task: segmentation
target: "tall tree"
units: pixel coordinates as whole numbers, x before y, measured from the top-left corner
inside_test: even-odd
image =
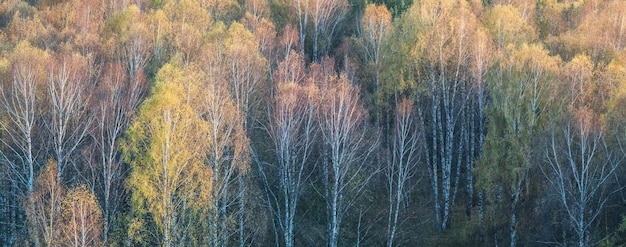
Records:
[[[119,30],[118,44],[116,50],[122,63],[126,66],[129,78],[133,79],[142,75],[140,75],[146,68],[147,64],[154,49],[154,41],[151,36],[151,31],[158,34],[158,30],[150,30],[148,24],[148,17],[135,5],[130,5],[122,14]]]
[[[313,29],[313,48],[312,55],[313,61],[319,61],[321,57],[328,55],[335,35],[340,23],[344,18],[348,11],[349,3],[345,0],[311,0],[312,2],[310,7]]]
[[[250,131],[251,127],[249,123],[253,121],[254,111],[253,107],[259,105],[260,94],[263,88],[262,83],[267,77],[267,61],[263,56],[260,51],[259,43],[255,36],[251,33],[241,24],[237,22],[233,22],[229,28],[225,44],[225,53],[232,97],[236,106],[243,115],[243,125],[246,132]],[[244,229],[245,221],[244,216],[248,186],[246,174],[242,173],[237,173],[237,188],[238,192],[237,199],[239,206],[239,230],[240,245],[244,246]],[[249,164],[243,164],[247,167]]]
[[[3,82],[0,93],[0,109],[2,109],[0,128],[2,138],[0,138],[0,163],[5,169],[6,178],[16,193],[11,200],[15,202],[29,198],[23,206],[33,213],[35,205],[30,195],[33,193],[36,177],[42,165],[39,157],[42,151],[41,139],[36,135],[40,132],[42,110],[40,106],[42,102],[41,96],[44,89],[45,63],[49,57],[48,53],[31,46],[26,42],[22,42],[14,49],[11,60],[11,66],[7,73],[7,81]],[[34,245],[39,245],[39,236],[33,235]],[[31,228],[35,223],[35,218],[29,218],[28,223]],[[19,205],[13,205],[12,211],[17,212]],[[17,229],[10,229],[11,234],[17,234]],[[17,222],[13,222],[12,226],[15,226]]]
[[[328,245],[334,247],[338,246],[341,226],[343,218],[352,207],[356,199],[363,191],[365,186],[376,171],[372,170],[372,166],[366,163],[371,153],[377,145],[378,138],[368,138],[372,134],[368,128],[366,120],[366,112],[360,101],[360,91],[358,87],[351,84],[343,73],[339,75],[335,74],[334,61],[326,59],[320,64],[312,64],[311,69],[311,79],[319,83],[320,90],[325,94],[320,94],[317,115],[317,119],[322,139],[322,166],[324,189],[324,196],[326,201]]]
[[[209,41],[203,47],[203,55],[216,58],[202,61],[202,69],[206,74],[205,83],[212,93],[206,94],[201,104],[199,111],[207,115],[210,123],[210,133],[205,137],[216,144],[208,148],[212,157],[207,164],[214,170],[214,198],[213,205],[216,211],[211,216],[213,221],[210,233],[213,245],[218,246],[228,245],[231,238],[237,235],[240,245],[245,245],[246,238],[244,228],[249,226],[246,218],[250,216],[244,210],[248,181],[246,175],[249,168],[249,142],[246,134],[249,119],[245,111],[250,111],[255,106],[261,83],[265,77],[266,61],[259,52],[257,42],[252,34],[241,25],[235,21],[228,30],[222,23],[218,23],[211,32]],[[239,206],[237,211],[231,210],[234,206]]]
[[[309,20],[311,0],[297,0],[292,2],[291,8],[295,9],[298,21],[297,27],[298,26],[299,33],[298,38],[299,36],[299,49],[300,53],[305,54],[304,50],[305,46],[305,42],[307,33],[308,33],[307,28],[309,24]]]
[[[182,58],[183,63],[187,65],[198,58],[201,53],[201,49],[203,42],[203,35],[209,31],[213,23],[213,19],[209,12],[212,7],[221,2],[231,2],[229,1],[209,1],[182,0],[178,1],[167,1],[163,7],[163,12],[166,16],[170,26],[167,35],[167,40],[179,54]],[[183,33],[186,35],[178,35]]]
[[[534,29],[530,22],[529,14],[511,5],[496,5],[488,11],[485,26],[489,31],[494,42],[498,50],[504,50],[508,45],[512,44],[516,45],[526,43],[532,43],[538,38]]]
[[[393,87],[389,95],[404,93],[401,88],[409,88],[416,97],[418,117],[426,138],[424,155],[428,170],[433,194],[435,228],[442,232],[449,227],[451,214],[455,205],[463,169],[467,177],[472,175],[471,163],[466,162],[475,158],[480,134],[469,138],[474,131],[479,128],[471,123],[481,118],[471,117],[478,113],[471,100],[475,95],[475,89],[481,89],[472,84],[484,73],[475,73],[480,66],[485,66],[478,57],[485,54],[473,52],[472,43],[478,44],[482,43],[478,37],[482,32],[474,15],[465,1],[423,1],[414,5],[406,14],[398,28],[398,39],[401,47],[406,44],[409,48],[398,55],[405,61],[391,67],[403,72],[399,81],[387,81]],[[411,30],[408,35],[400,34],[405,30]],[[462,164],[471,164],[464,168]],[[458,18],[449,18],[454,15]],[[468,177],[470,184],[472,179]]]
[[[553,191],[564,212],[565,218],[563,224],[575,232],[575,237],[571,243],[581,247],[595,245],[593,235],[593,226],[603,210],[607,207],[607,202],[613,191],[611,184],[615,172],[624,158],[614,153],[606,143],[601,124],[595,113],[583,109],[565,118],[565,122],[553,129],[545,151],[546,159],[546,167],[542,169],[549,185],[550,191]],[[566,239],[562,240],[566,243],[570,242]]]
[[[375,86],[374,90],[377,90],[379,83],[381,58],[380,60],[381,50],[387,34],[391,28],[391,14],[383,4],[379,6],[372,4],[368,4],[366,7],[360,22],[360,29],[363,41],[362,44],[365,49],[367,60],[373,63],[376,71]]]
[[[606,110],[607,94],[603,93],[606,82],[593,80],[597,72],[588,56],[578,55],[565,66],[566,75],[561,87],[564,95],[562,99],[564,112],[560,121],[555,121],[556,125],[550,131],[544,154],[546,155],[546,167],[541,167],[543,172],[551,189],[552,188],[566,218],[563,223],[564,227],[569,227],[575,234],[575,238],[572,242],[579,246],[585,246],[594,245],[592,231],[592,226],[606,206],[606,203],[614,190],[611,185],[614,174],[624,158],[621,150],[613,150],[607,143],[605,135],[606,127],[602,115]],[[562,239],[567,243],[570,239]]]
[[[395,238],[402,221],[399,217],[402,205],[408,200],[407,196],[410,190],[409,186],[412,178],[418,173],[418,167],[422,142],[421,132],[417,123],[418,122],[412,100],[408,99],[404,99],[397,107],[394,127],[392,139],[390,159],[385,170],[385,174],[387,177],[388,193],[387,246],[391,247],[394,246]]]
[[[168,64],[159,71],[153,95],[144,102],[137,118],[128,130],[128,139],[124,151],[132,170],[128,182],[129,188],[132,192],[132,206],[137,218],[131,229],[131,237],[140,237],[146,233],[140,231],[151,231],[146,234],[163,246],[171,246],[183,243],[189,243],[196,237],[194,228],[206,221],[194,214],[209,209],[209,202],[212,198],[211,191],[213,171],[205,165],[207,143],[204,138],[209,129],[208,124],[201,119],[191,106],[199,93],[199,84],[202,74],[190,69],[184,69]],[[152,228],[149,224],[151,219],[157,227]],[[189,84],[194,87],[184,87]]]
[[[209,234],[212,246],[227,246],[229,238],[233,233],[231,225],[236,215],[227,210],[240,195],[234,194],[232,188],[238,180],[234,180],[235,176],[245,174],[248,168],[249,160],[249,141],[246,135],[244,127],[245,115],[241,112],[232,98],[225,80],[209,76],[203,84],[208,90],[201,99],[198,111],[207,121],[207,131],[203,139],[210,143],[206,150],[207,154],[207,163],[213,172],[212,205],[214,212],[208,215],[211,224]],[[238,226],[235,230],[241,230]]]
[[[77,160],[73,158],[80,146],[88,135],[88,131],[93,119],[88,115],[87,106],[92,90],[93,85],[85,76],[86,70],[86,61],[82,56],[69,54],[57,54],[50,64],[49,73],[47,77],[47,100],[49,105],[47,111],[45,124],[47,128],[52,148],[52,152],[58,165],[58,180],[64,183],[61,178],[66,176],[66,168],[71,165],[77,172],[79,169]]]
[[[97,101],[94,112],[95,124],[90,130],[90,134],[94,141],[94,147],[92,151],[95,155],[98,166],[94,168],[93,174],[97,174],[97,184],[92,186],[101,193],[95,194],[100,200],[103,218],[103,243],[107,244],[109,232],[112,228],[115,216],[118,211],[124,195],[123,180],[127,171],[127,167],[123,162],[119,148],[121,138],[130,124],[131,118],[139,108],[140,102],[143,98],[146,90],[146,83],[142,81],[130,81],[123,66],[119,64],[108,64],[106,68],[102,79],[95,90],[94,97]]]
[[[245,129],[249,130],[248,117],[252,116],[251,109],[258,100],[258,94],[261,90],[261,83],[266,77],[267,62],[259,50],[259,44],[254,35],[247,30],[239,22],[235,22],[229,27],[227,37],[224,42],[228,79],[230,82],[233,99],[239,109],[246,117],[244,124]]]
[[[489,90],[491,98],[491,103],[486,109],[489,121],[488,132],[485,138],[485,150],[475,170],[478,177],[479,186],[488,193],[487,199],[493,200],[494,212],[499,212],[493,217],[501,217],[494,222],[503,222],[502,218],[508,218],[508,232],[509,246],[515,246],[517,242],[518,214],[520,200],[530,191],[524,191],[529,183],[528,179],[533,165],[532,155],[536,151],[533,145],[539,136],[545,129],[551,118],[554,103],[552,96],[558,81],[560,59],[549,55],[548,51],[539,45],[528,45],[524,44],[517,48],[509,47],[499,59],[493,72]],[[509,206],[507,211],[502,205]],[[511,198],[503,202],[503,198]]]
[[[303,186],[308,180],[310,169],[306,168],[313,163],[313,145],[317,136],[317,129],[315,125],[315,103],[317,88],[311,81],[306,82],[306,67],[303,56],[298,53],[292,53],[287,59],[280,64],[275,76],[275,93],[270,114],[270,121],[268,130],[271,137],[276,157],[276,164],[260,169],[265,180],[269,174],[277,178],[278,192],[273,192],[272,188],[267,188],[272,208],[281,231],[285,246],[294,246],[295,221],[297,207],[303,190]]]

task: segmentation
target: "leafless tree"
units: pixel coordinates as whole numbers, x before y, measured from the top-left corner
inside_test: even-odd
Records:
[[[45,122],[51,142],[51,148],[58,165],[58,180],[62,181],[61,179],[65,174],[67,166],[72,165],[78,172],[78,165],[72,157],[88,135],[88,131],[93,119],[87,115],[87,106],[93,86],[85,75],[85,62],[83,58],[73,55],[63,54],[59,54],[50,65],[47,87],[48,110],[47,114],[47,118]]]
[[[267,191],[272,200],[270,202],[282,234],[286,246],[290,247],[294,245],[294,224],[298,202],[301,194],[303,184],[308,180],[307,165],[312,164],[311,157],[313,149],[313,145],[317,135],[317,129],[315,125],[315,100],[317,88],[313,83],[305,84],[305,63],[303,58],[300,54],[292,53],[280,66],[276,74],[275,85],[275,94],[271,110],[268,130],[273,142],[276,164],[261,171],[265,177],[271,173],[278,178],[278,195],[267,187]]]
[[[339,24],[344,18],[348,11],[349,3],[345,0],[313,0],[313,5],[311,10],[313,29],[313,60],[318,62],[320,57],[328,54],[328,51],[336,30]],[[320,55],[320,42],[323,42]]]
[[[38,143],[38,126],[41,122],[41,110],[39,106],[41,99],[43,69],[46,58],[45,54],[38,54],[34,48],[21,46],[15,49],[17,54],[10,69],[10,76],[0,89],[0,105],[2,120],[0,120],[0,162],[5,168],[5,174],[15,193],[7,196],[14,198],[13,201],[29,198],[33,191],[36,176],[40,169],[38,158],[42,150]],[[33,211],[35,206],[33,201],[29,199],[25,206],[29,211]],[[35,234],[33,240],[35,245],[39,244],[39,237]],[[15,212],[18,206],[8,209]],[[33,219],[29,218],[30,224],[34,224]],[[17,229],[10,229],[13,233]]]
[[[396,116],[393,135],[391,141],[391,151],[390,160],[386,168],[386,174],[388,186],[388,208],[387,239],[387,246],[392,247],[399,227],[401,223],[399,216],[402,207],[405,203],[407,194],[410,192],[410,180],[418,173],[418,164],[420,160],[421,141],[421,131],[419,131],[413,105],[409,99],[404,99],[397,107]]]
[[[564,212],[566,224],[575,232],[576,236],[575,244],[581,247],[594,245],[591,232],[593,225],[600,214],[604,209],[608,200],[612,193],[611,184],[615,171],[622,162],[624,158],[613,153],[607,144],[598,119],[590,112],[583,110],[573,116],[567,116],[563,124],[554,128],[550,136],[545,150],[546,166],[541,169],[546,178],[548,183],[554,190]]]
[[[93,186],[102,193],[97,195],[101,202],[103,221],[103,242],[107,243],[109,231],[123,195],[123,181],[126,170],[119,149],[119,139],[129,125],[131,118],[139,108],[139,104],[145,94],[146,88],[145,82],[140,76],[133,80],[129,80],[123,67],[118,64],[108,64],[104,76],[96,89],[95,98],[98,102],[95,108],[95,123],[89,132],[95,143],[93,152],[97,158],[98,167],[93,167],[93,172],[98,175],[98,184]]]
[[[310,11],[309,6],[311,0],[297,0],[292,2],[295,6],[292,7],[296,10],[298,21],[299,35],[299,50],[301,54],[304,54],[304,46],[307,32],[307,28],[309,19]]]
[[[237,185],[235,178],[237,174],[245,173],[247,168],[249,143],[243,125],[243,115],[230,98],[229,89],[223,84],[207,82],[207,89],[200,112],[208,123],[208,129],[206,139],[210,144],[207,151],[207,162],[213,172],[213,184],[212,195],[215,214],[209,215],[211,223],[209,237],[213,246],[227,246],[229,237],[235,233],[228,230],[233,219],[228,210],[230,206],[234,205],[237,194],[233,194],[232,186]]]
[[[353,205],[375,172],[367,170],[372,167],[368,162],[368,157],[378,144],[378,138],[369,131],[366,121],[366,112],[360,101],[360,92],[358,87],[351,84],[344,75],[337,76],[334,69],[334,62],[327,59],[320,64],[312,64],[312,79],[320,83],[320,91],[325,93],[320,94],[317,118],[322,138],[322,162],[323,180],[327,207],[328,245],[332,247],[337,247],[341,224],[345,215]]]

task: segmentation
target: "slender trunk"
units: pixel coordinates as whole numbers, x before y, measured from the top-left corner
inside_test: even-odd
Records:
[[[402,199],[403,183],[404,179],[399,179],[397,182],[396,192],[395,197],[395,201],[393,205],[394,209],[393,216],[393,221],[391,227],[390,234],[388,242],[388,247],[392,247],[398,223],[399,211],[400,205],[402,201]],[[403,167],[399,167],[400,171],[403,171]]]
[[[314,28],[314,32],[313,49],[313,60],[314,62],[318,62],[319,61],[318,52],[318,47],[319,31],[317,25]]]
[[[479,192],[478,197],[478,210],[479,224],[481,227],[483,222],[484,216],[484,190],[481,189]]]
[[[103,244],[106,246],[108,238],[109,219],[109,218],[106,212],[105,211],[103,226]]]
[[[392,219],[394,205],[393,196],[394,180],[395,168],[395,164],[394,162],[396,158],[394,148],[390,147],[389,150],[392,150],[390,155],[387,156],[388,172],[387,177],[388,175],[387,182],[388,190],[387,197],[389,205],[388,207],[387,228],[387,240],[388,246],[391,246],[392,239],[391,235],[391,230],[393,222]],[[393,143],[394,144],[388,144],[388,146],[395,146],[397,144]],[[392,143],[393,139],[387,142]]]
[[[323,152],[323,168],[324,176],[325,192],[326,200],[330,200],[331,196],[330,179],[330,175],[328,161],[328,152],[325,147],[323,147],[324,151]],[[327,202],[326,206],[327,208],[327,226],[329,241],[328,246],[331,246],[332,228],[332,202]]]
[[[510,247],[514,247],[516,246],[517,234],[517,208],[522,188],[521,187],[521,180],[522,179],[518,180],[517,187],[515,193],[513,194],[511,206],[510,233]]]
[[[219,236],[219,246],[224,247],[228,246],[227,245],[227,211],[227,202],[228,204],[227,198],[228,200],[227,191],[228,181],[224,181],[224,190],[222,193],[219,205],[219,219],[220,223]]]
[[[585,211],[585,207],[583,203],[581,203],[579,207],[580,207],[578,214],[577,230],[578,234],[578,243],[579,247],[585,247],[586,245],[586,233],[584,225],[586,223],[584,218]]]
[[[358,222],[357,225],[357,237],[355,245],[355,247],[360,247],[361,233],[361,229],[362,215],[362,211],[360,211],[359,216]]]
[[[108,241],[108,237],[110,217],[110,181],[110,177],[111,173],[109,167],[110,169],[111,164],[103,160],[103,164],[105,164],[103,177],[104,183],[104,206],[102,211],[103,215],[103,242],[105,246]]]
[[[458,191],[459,187],[459,183],[461,175],[461,169],[463,161],[465,161],[463,158],[465,142],[466,137],[468,134],[467,126],[465,124],[461,124],[461,132],[457,149],[457,159],[455,170],[454,184],[451,204],[451,208],[455,207],[456,202],[456,198]],[[465,111],[463,111],[462,114],[463,115],[461,121],[464,123],[465,117]]]
[[[33,196],[29,196],[28,202],[29,204],[29,209],[32,215],[33,214],[34,214],[36,209],[35,208],[35,203],[32,197]],[[40,245],[39,235],[35,230],[35,234],[30,235],[33,239],[33,243],[35,247],[41,246]],[[28,218],[31,218],[29,219],[32,228],[30,229],[34,229],[34,225],[36,220],[34,216],[34,215]],[[32,185],[30,185],[28,191],[29,189],[29,195],[32,195],[33,190]]]
[[[244,176],[240,173],[238,177],[239,183],[239,187],[240,197],[238,220],[239,218],[239,246],[242,247],[245,245],[245,240],[244,235],[245,225],[244,223],[245,219],[244,215],[245,209],[245,202],[246,204],[245,198],[246,194],[245,181]]]
[[[393,245],[393,235],[392,231],[393,225],[393,202],[390,201],[391,204],[389,205],[388,212],[388,216],[387,235],[388,239],[387,240],[387,246],[390,247]]]
[[[58,169],[57,178],[56,178],[59,183],[65,183],[63,182],[62,181],[62,175],[64,171],[65,166],[65,162],[63,158],[63,148],[60,140],[59,140],[56,145],[57,145],[57,159]]]
[[[286,199],[290,200],[286,202],[285,209],[286,216],[285,231],[284,235],[285,239],[285,246],[288,247],[292,247],[293,245],[293,239],[294,223],[296,204],[297,196],[293,194],[297,192],[291,191],[290,195],[286,195]]]
[[[220,215],[220,201],[221,199],[219,194],[215,194],[216,199],[213,199],[213,204],[214,208],[208,216],[209,218],[208,222],[210,222],[211,226],[208,232],[209,236],[208,240],[209,239],[214,247],[220,246],[219,236],[220,234],[219,227],[219,221],[221,220]],[[220,171],[217,165],[213,167],[214,172],[213,177],[214,181],[220,181]]]
[[[27,192],[29,207],[31,214],[35,214],[35,203],[32,197],[32,194],[34,190],[35,177],[34,158],[32,152],[32,138],[30,130],[27,130],[26,136],[27,136],[26,140],[27,144],[27,155],[28,169],[29,169],[28,173]],[[38,247],[40,244],[39,235],[35,234],[33,237],[34,246]],[[35,218],[31,216],[29,220],[32,228],[35,223]]]
[[[471,218],[471,212],[473,204],[473,195],[474,191],[473,186],[473,170],[475,154],[475,149],[476,145],[481,145],[481,143],[475,144],[475,132],[477,131],[475,127],[476,123],[474,117],[475,112],[474,112],[469,109],[469,119],[470,127],[465,136],[466,150],[469,150],[466,156],[466,190],[467,194],[466,209],[466,215]]]
[[[302,0],[298,0],[296,4],[298,5],[297,8],[298,15],[299,21],[298,23],[299,27],[300,51],[301,54],[304,54],[304,49],[306,34],[306,27],[308,23],[308,19],[309,9],[308,11],[309,0],[304,0],[305,4],[304,9],[301,3]]]
[[[331,213],[330,226],[329,247],[337,247],[338,242],[339,224],[339,219],[338,215],[339,211],[340,190],[339,186],[339,173],[338,169],[340,164],[337,164],[336,161],[332,161],[333,177],[333,182],[331,192]]]
[[[442,230],[441,227],[442,223],[441,214],[441,202],[439,196],[439,178],[438,174],[439,170],[439,166],[438,165],[440,160],[437,153],[438,151],[438,147],[437,143],[438,141],[437,134],[438,136],[437,126],[440,124],[437,119],[436,116],[437,107],[435,103],[432,103],[431,108],[431,112],[434,126],[431,127],[432,133],[432,145],[431,152],[432,150],[431,163],[431,170],[430,174],[433,192],[434,205],[435,221],[434,221],[436,229]],[[434,99],[435,97],[431,97]]]
[[[208,231],[209,237],[209,241],[212,242],[211,246],[219,246],[218,233],[218,227],[219,229],[218,222],[219,217],[218,215],[218,211],[216,210],[212,210],[213,212],[208,216],[210,224],[211,224],[210,230]]]

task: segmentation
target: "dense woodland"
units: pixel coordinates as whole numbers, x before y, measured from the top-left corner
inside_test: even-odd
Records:
[[[2,246],[536,246],[620,246],[626,244],[626,6],[623,0],[146,0],[4,0],[0,2],[0,242]]]

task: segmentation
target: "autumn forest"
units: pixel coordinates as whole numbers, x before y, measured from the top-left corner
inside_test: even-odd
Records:
[[[330,246],[624,246],[626,240],[626,1],[613,0],[1,0],[0,5],[0,246]]]

